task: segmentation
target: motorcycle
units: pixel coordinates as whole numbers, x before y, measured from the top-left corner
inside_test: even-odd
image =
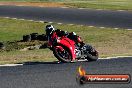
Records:
[[[59,61],[64,62],[75,62],[81,60],[95,61],[98,60],[98,53],[91,45],[85,44],[85,45],[81,47],[74,42],[75,41],[68,39],[70,38],[64,37],[58,37],[58,38],[54,40],[54,42],[52,46],[52,50],[54,55]]]

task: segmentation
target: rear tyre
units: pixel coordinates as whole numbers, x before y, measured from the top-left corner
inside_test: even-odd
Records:
[[[67,62],[71,62],[72,60],[72,56],[69,49],[67,47],[63,47],[64,51],[60,51],[59,49],[55,49],[54,47],[53,52],[54,55],[59,61],[67,63]]]
[[[87,60],[90,61],[97,61],[98,60],[98,56],[90,54],[87,54]]]
[[[88,50],[87,56],[87,60],[90,61],[97,61],[98,59],[98,53],[91,45],[87,45],[87,52]]]

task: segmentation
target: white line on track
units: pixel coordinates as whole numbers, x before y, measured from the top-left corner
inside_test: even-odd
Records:
[[[17,19],[20,20],[26,20],[24,19]]]
[[[0,67],[4,67],[11,66],[22,66],[24,64],[6,64],[4,65],[0,65]]]
[[[6,18],[11,18],[9,17],[3,17]]]
[[[75,24],[69,24],[67,25],[71,25],[71,26]]]
[[[33,20],[26,20],[29,21],[35,21]]]
[[[120,29],[118,28],[113,28],[116,29]]]
[[[121,11],[121,12],[126,10],[118,10],[116,11]]]
[[[132,30],[132,29],[125,29],[128,30]]]
[[[10,18],[10,19],[21,20],[26,20],[26,19],[15,18],[7,17],[2,17],[5,18],[9,19]],[[27,21],[31,21],[43,23],[45,22],[40,20],[40,21],[31,20],[27,20]],[[87,27],[96,27],[91,25],[89,26]],[[131,32],[132,29],[124,29],[126,30],[130,30]],[[46,23],[50,23],[50,24],[55,22],[48,22]],[[56,23],[60,25],[64,23]],[[102,29],[106,27],[98,27]],[[73,24],[66,24],[69,25],[75,25]],[[120,29],[118,28],[113,28],[116,29]],[[83,26],[85,25],[81,25],[79,26]]]
[[[100,27],[98,28],[104,29],[106,27]]]
[[[63,23],[56,23],[60,25]]]
[[[87,26],[90,27],[95,27],[93,26]]]
[[[44,21],[39,21],[40,23],[44,23]]]
[[[16,20],[18,18],[11,18]]]
[[[54,22],[47,22],[51,24],[52,23]]]
[[[84,62],[82,61],[87,61],[87,59],[83,59],[85,60],[79,60],[77,61]]]
[[[98,59],[111,59],[120,58],[124,58],[131,57],[132,59],[132,56],[115,56],[117,57],[113,57],[101,58]]]

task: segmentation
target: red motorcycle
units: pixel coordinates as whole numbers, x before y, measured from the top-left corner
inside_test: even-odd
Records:
[[[75,41],[68,39],[70,38],[64,37],[57,37],[57,38],[52,40],[54,40],[54,43],[50,43],[52,44],[52,48],[54,56],[60,61],[63,62],[75,62],[79,60],[83,60],[81,59],[91,61],[96,61],[98,58],[98,52],[90,45],[85,44],[83,47],[81,47],[74,42]]]

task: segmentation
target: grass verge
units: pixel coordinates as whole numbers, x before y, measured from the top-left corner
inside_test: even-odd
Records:
[[[127,10],[131,11],[132,9],[132,0],[83,0],[81,1],[82,0],[79,1],[66,3],[64,4],[70,7],[85,8],[99,9],[108,10],[125,10],[129,11]]]
[[[79,8],[88,8],[97,9],[101,9],[116,10],[127,10],[131,11],[132,9],[132,0],[71,0],[73,1],[69,0],[0,0],[1,1],[0,4],[11,5],[19,5],[32,6],[36,6],[51,7],[61,7],[65,6]]]
[[[13,2],[9,1],[11,2],[0,2],[0,5],[15,5],[20,6],[18,5],[27,6],[34,6],[47,7],[61,7],[65,6],[64,3],[58,2]]]
[[[92,27],[92,28],[87,26],[75,25],[69,26],[71,25],[64,25],[66,24],[59,25],[54,23],[51,25],[53,25],[57,28],[65,30],[71,32],[73,31],[80,35],[85,42],[90,44],[92,45],[99,51],[100,57],[104,57],[117,56],[121,55],[122,56],[127,55],[132,56],[132,31],[130,30],[119,29],[117,30],[111,28],[107,28],[101,29],[96,27]],[[32,33],[36,32],[40,34],[44,33],[44,29],[43,28],[49,23],[43,23],[26,21],[9,19],[4,18],[0,18],[0,41],[6,42],[7,41],[21,40],[23,35]],[[53,61],[57,59],[53,57],[52,51],[51,51],[47,49],[44,49],[40,50],[22,51],[16,50],[9,52],[3,51],[5,52],[0,52],[0,64],[10,63],[14,63],[30,61]]]

